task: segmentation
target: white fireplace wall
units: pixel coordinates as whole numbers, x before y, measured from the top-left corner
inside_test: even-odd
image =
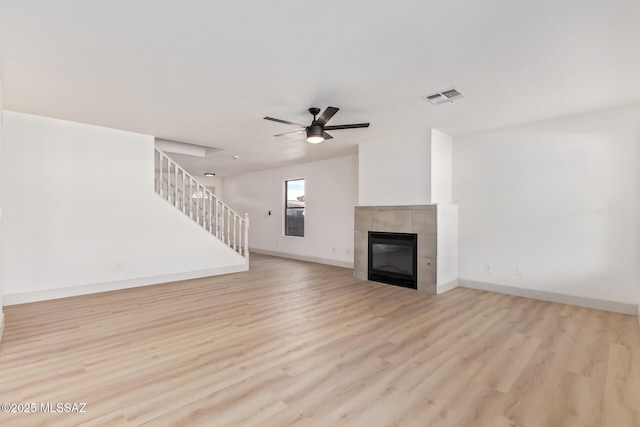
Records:
[[[431,191],[431,204],[447,203],[451,203],[452,199],[452,137],[432,128],[430,143],[430,165],[431,175],[430,179]]]
[[[431,130],[426,130],[402,134],[382,140],[373,140],[359,145],[358,165],[359,175],[359,205],[368,206],[426,205],[431,203],[431,168],[430,164]]]
[[[434,129],[420,130],[380,140],[370,141],[359,145],[359,206],[394,206],[421,205],[441,203],[451,203],[452,185],[452,137]]]
[[[437,243],[437,262],[435,280],[420,278],[420,268],[418,280],[433,287],[430,291],[440,293],[457,286],[458,270],[458,206],[452,204],[452,137],[434,129],[402,134],[382,140],[370,141],[359,145],[359,207],[384,207],[388,209],[396,206],[403,212],[412,205],[437,207],[437,228],[432,232],[437,235],[431,240]],[[366,221],[358,225],[359,212],[356,208],[355,257],[355,277],[366,278],[365,263],[368,248],[365,247],[363,233],[367,230],[379,231],[404,232],[403,228],[411,229],[411,224],[405,224],[398,229],[381,230],[363,227]],[[398,215],[394,222],[398,222],[403,215]]]

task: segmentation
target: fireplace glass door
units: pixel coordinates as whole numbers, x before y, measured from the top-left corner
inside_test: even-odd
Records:
[[[369,280],[417,289],[417,235],[409,233],[395,233],[377,232],[369,231],[368,268],[368,276]]]

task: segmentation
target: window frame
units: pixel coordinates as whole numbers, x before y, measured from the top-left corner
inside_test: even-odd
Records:
[[[290,182],[303,181],[304,189],[305,194],[306,192],[306,178],[297,178],[293,179],[286,179],[284,182],[284,220],[283,235],[286,237],[290,237],[305,238],[305,220],[306,200],[304,201],[305,205],[301,207],[289,207],[288,201],[289,185]],[[302,234],[288,234],[289,229],[288,226],[288,214],[289,209],[302,210],[302,214],[303,218],[302,223]]]

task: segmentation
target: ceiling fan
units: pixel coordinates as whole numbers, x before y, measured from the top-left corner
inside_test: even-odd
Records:
[[[307,140],[310,143],[319,143],[325,140],[334,138],[325,131],[330,130],[348,129],[359,128],[364,128],[369,127],[369,123],[350,124],[340,125],[326,126],[327,122],[339,111],[339,108],[333,107],[327,107],[323,113],[318,117],[315,117],[322,111],[318,108],[313,107],[308,109],[309,113],[313,116],[313,120],[309,126],[284,120],[268,117],[264,117],[264,119],[286,124],[297,126],[301,127],[303,129],[295,131],[274,135],[276,137],[306,132]]]

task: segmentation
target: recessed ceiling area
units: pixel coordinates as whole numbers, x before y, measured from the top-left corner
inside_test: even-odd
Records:
[[[106,2],[1,0],[0,5],[0,76],[3,82],[5,109],[126,130],[224,150],[212,156],[198,159],[204,171],[214,170],[217,177],[355,153],[358,144],[381,138],[401,138],[403,134],[430,127],[456,135],[593,110],[640,101],[640,3],[636,0],[584,0],[517,2],[504,0],[462,1],[349,2],[329,0],[319,4],[289,0],[229,2],[111,1]],[[332,105],[340,106],[340,123],[372,123],[368,129],[343,130],[321,144],[309,144],[300,136],[273,138],[291,128],[261,119],[268,115],[306,124],[309,106],[323,109]],[[464,99],[435,106],[420,97],[453,87],[464,88]],[[184,165],[192,174],[194,165]]]

